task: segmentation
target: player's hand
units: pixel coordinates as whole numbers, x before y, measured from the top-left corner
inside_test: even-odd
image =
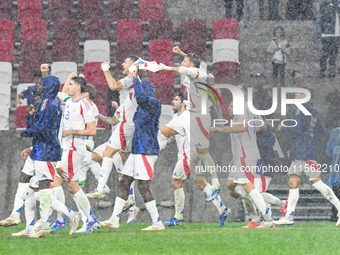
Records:
[[[34,115],[36,108],[34,105],[30,105],[29,107],[28,105],[27,111],[30,115]]]
[[[71,130],[64,130],[63,132],[63,136],[64,138],[70,135],[72,135]]]
[[[181,54],[182,51],[181,50],[179,47],[180,46],[176,46],[173,48],[173,52],[179,54]]]
[[[105,71],[109,71],[110,67],[109,62],[104,62],[101,64],[101,68],[105,73]]]
[[[139,64],[138,63],[135,65],[135,69],[136,69],[132,74],[133,78],[137,78],[139,68]]]
[[[58,169],[57,167],[57,171],[61,178],[65,180],[69,180],[67,174],[62,168],[63,167],[59,167]]]
[[[278,129],[278,131],[281,131],[282,125],[283,124],[279,124]]]
[[[17,137],[18,140],[21,140],[22,138],[23,137],[19,134]]]
[[[117,108],[119,107],[117,102],[116,101],[112,101],[112,105],[115,109],[119,109]]]
[[[28,149],[23,150],[21,154],[21,156],[23,159],[27,159],[27,158],[29,155],[31,151],[31,148],[26,148]]]
[[[171,67],[164,65],[166,64],[160,63],[159,65],[161,68],[161,70],[171,71]]]
[[[45,63],[41,65],[40,68],[41,72],[44,73],[48,72],[49,71],[49,67],[48,64]]]
[[[241,199],[239,200],[243,199],[243,197],[230,190],[229,193],[230,191],[230,196],[237,199]]]
[[[222,132],[222,129],[217,127],[210,127],[210,131],[213,132]]]

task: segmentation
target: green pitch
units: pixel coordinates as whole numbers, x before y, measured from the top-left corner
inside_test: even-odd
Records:
[[[6,228],[0,227],[0,254],[19,254],[23,255],[30,254],[62,254],[66,255],[73,254],[177,254],[271,254],[287,254],[291,255],[300,254],[340,254],[339,228],[335,228],[335,223],[323,222],[312,223],[308,222],[298,222],[293,226],[283,226],[273,229],[241,229],[242,223],[227,223],[226,227],[222,228],[216,223],[187,223],[182,226],[168,227],[163,231],[140,231],[140,229],[151,225],[144,223],[137,223],[129,225],[122,224],[118,230],[104,229],[98,229],[96,233],[87,235],[81,234],[68,235],[67,229],[39,239],[31,239],[27,237],[12,237],[11,233],[20,231],[25,227],[24,223],[18,226]]]

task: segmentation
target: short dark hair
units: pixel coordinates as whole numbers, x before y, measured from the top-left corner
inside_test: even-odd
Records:
[[[200,67],[201,61],[200,57],[194,53],[189,53],[186,55],[193,64],[194,62],[195,67],[198,68]]]
[[[181,103],[185,102],[183,101],[187,99],[186,98],[183,92],[180,91],[180,92],[175,93],[174,98],[178,96],[180,99]]]
[[[41,78],[42,77],[42,73],[40,72],[34,72],[34,76],[33,74],[34,78]]]
[[[139,57],[135,55],[131,55],[126,58],[132,59],[131,60],[133,63],[138,60]]]
[[[87,84],[85,89],[84,92],[85,94],[86,92],[89,93],[89,97],[92,102],[96,97],[96,90],[95,86],[91,84]]]
[[[292,74],[292,78],[294,78],[295,74],[298,73],[302,74],[302,72],[298,70],[293,70]]]
[[[87,83],[86,79],[82,77],[73,77],[72,79],[77,85],[81,86],[81,93],[84,93],[85,89],[86,89]]]

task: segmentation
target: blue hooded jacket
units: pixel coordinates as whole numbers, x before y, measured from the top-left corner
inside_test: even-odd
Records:
[[[30,156],[32,160],[43,161],[59,161],[61,158],[61,148],[58,136],[59,129],[62,116],[62,110],[56,97],[57,94],[60,88],[60,83],[59,78],[52,76],[42,77],[43,93],[41,96],[41,103],[36,107],[36,111],[34,115],[33,127],[27,129],[21,132],[21,137],[33,137],[32,143],[33,147]]]
[[[325,129],[321,121],[318,116],[318,112],[311,102],[309,102],[302,104],[312,115],[304,115],[297,107],[292,116],[292,117],[298,124],[294,127],[282,127],[281,131],[288,133],[292,137],[294,144],[294,148],[292,154],[292,160],[298,159],[305,160],[316,160],[316,156],[315,141],[319,139],[325,135]],[[293,121],[290,125],[294,125]]]
[[[148,81],[141,82],[138,78],[133,80],[134,86],[138,107],[133,120],[135,124],[135,129],[133,138],[132,143],[132,154],[153,154],[158,155],[160,150],[157,138],[159,127],[158,129],[160,114],[161,116],[161,106],[160,102],[156,99],[154,88],[152,84]]]

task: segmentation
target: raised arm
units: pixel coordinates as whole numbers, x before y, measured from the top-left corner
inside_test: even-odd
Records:
[[[108,62],[103,62],[101,65],[101,69],[103,70],[105,77],[109,87],[111,90],[115,90],[122,89],[123,87],[122,83],[120,81],[116,81],[112,76],[109,70],[110,68],[110,66]]]

